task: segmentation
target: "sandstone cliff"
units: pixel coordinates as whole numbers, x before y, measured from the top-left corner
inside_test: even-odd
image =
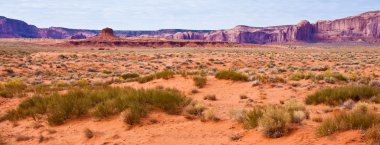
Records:
[[[295,25],[289,25],[269,27],[261,27],[237,26],[231,29],[209,31],[211,30],[194,30],[172,29],[166,29],[155,31],[115,31],[115,35],[122,37],[147,37],[188,40],[225,41],[243,43],[254,43],[258,44],[269,43],[305,42],[328,42],[351,41],[380,42],[380,11],[374,11],[365,13],[359,15],[331,21],[319,21],[314,24],[304,20]],[[85,30],[61,28],[57,27],[45,28],[40,29],[34,26],[18,20],[10,19],[4,17],[0,17],[0,38],[20,38],[18,37],[31,38],[76,39],[82,39],[97,36],[100,31],[96,30]]]

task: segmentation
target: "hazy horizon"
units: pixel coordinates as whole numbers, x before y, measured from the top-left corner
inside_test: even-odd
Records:
[[[80,29],[94,29],[98,30],[106,27],[110,27],[117,30],[143,30],[176,29],[211,30],[232,28],[238,25],[244,25],[260,27],[271,26],[295,24],[302,20],[308,20],[313,23],[319,20],[331,20],[359,14],[365,12],[379,10],[380,1],[372,0],[305,0],[287,0],[289,1],[277,0],[268,2],[264,0],[236,0],[232,1],[204,0],[188,0],[184,1],[166,0],[159,1],[155,0],[136,1],[130,0],[111,0],[107,1],[89,0],[84,0],[80,1],[72,0],[61,1],[55,0],[13,0],[13,1],[0,1],[0,15],[10,18],[22,20],[28,23],[41,28],[45,28],[53,26]]]

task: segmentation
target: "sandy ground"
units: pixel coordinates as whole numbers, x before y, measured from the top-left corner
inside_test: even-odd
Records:
[[[191,90],[196,88],[191,77],[185,78],[179,75],[169,80],[156,80],[143,84],[135,82],[117,82],[111,85],[118,87],[153,88],[159,86],[178,89],[197,102],[203,104],[208,108],[214,110],[221,120],[217,122],[209,121],[203,122],[198,119],[188,120],[182,115],[170,115],[157,111],[150,113],[148,117],[144,118],[141,124],[131,128],[122,122],[119,115],[103,120],[98,120],[88,117],[72,119],[63,125],[57,126],[49,126],[45,119],[35,121],[31,117],[14,123],[9,121],[0,122],[1,134],[9,144],[31,145],[36,144],[63,145],[83,144],[94,145],[108,144],[113,145],[147,145],[235,145],[268,145],[272,144],[287,145],[355,145],[365,144],[362,132],[358,131],[347,131],[320,138],[315,136],[315,129],[320,123],[313,122],[312,119],[303,121],[301,125],[293,125],[290,133],[283,137],[275,139],[267,139],[256,129],[247,130],[239,123],[231,118],[229,113],[233,110],[250,109],[255,105],[276,104],[294,98],[301,102],[310,94],[323,87],[343,85],[341,83],[331,84],[303,80],[299,81],[288,81],[284,83],[271,83],[252,86],[253,82],[237,82],[217,79],[213,76],[214,70],[228,69],[232,68],[250,74],[261,74],[286,78],[292,73],[289,69],[300,68],[308,70],[315,66],[329,66],[332,71],[348,74],[354,72],[363,76],[372,75],[377,79],[380,71],[380,50],[377,46],[369,48],[359,49],[352,48],[344,49],[330,49],[324,47],[336,47],[334,46],[300,46],[298,50],[282,49],[209,49],[194,48],[184,49],[134,49],[112,48],[108,51],[100,51],[93,48],[53,48],[27,44],[17,44],[13,41],[1,40],[0,44],[1,56],[0,70],[12,68],[16,75],[30,85],[37,83],[50,83],[56,81],[74,82],[82,78],[87,78],[94,82],[118,79],[121,74],[127,72],[134,72],[144,75],[168,68],[178,71],[192,71],[206,68],[208,82],[204,88],[198,89],[200,93],[192,94]],[[27,98],[0,98],[0,115],[4,114],[7,110],[16,108],[21,101]],[[306,109],[310,111],[310,118],[317,117],[327,118],[332,113],[323,113],[324,109],[331,108],[324,105],[312,106],[308,105]],[[0,75],[0,82],[5,81],[12,76],[8,73],[1,70]],[[94,132],[94,138],[87,139],[84,134],[86,127]],[[211,101],[202,99],[207,95],[216,95],[217,101]],[[230,140],[231,136],[239,134],[243,137],[236,141]],[[113,74],[103,74],[103,70],[110,70]],[[246,95],[249,99],[240,99],[240,95]],[[278,71],[283,68],[289,70],[282,73]],[[19,51],[30,51],[27,55]],[[48,40],[39,40],[39,43],[44,43]],[[89,67],[95,70],[95,72],[89,71]],[[42,75],[35,73],[42,70]]]
[[[297,96],[297,99],[302,100],[307,94],[312,92],[305,89],[300,89],[296,92],[281,88],[264,89],[267,94],[267,99],[262,99],[258,97],[259,91],[259,87],[253,87],[248,83],[243,83],[220,80],[210,77],[209,82],[206,87],[201,89],[199,94],[187,95],[195,100],[207,105],[207,107],[216,110],[221,119],[219,122],[202,122],[199,120],[188,120],[181,116],[173,116],[158,112],[154,112],[144,119],[143,123],[137,127],[130,128],[123,123],[119,116],[104,120],[97,120],[86,118],[72,120],[65,124],[57,127],[50,127],[44,120],[34,121],[30,118],[26,120],[19,121],[16,125],[8,121],[1,123],[0,126],[7,138],[11,138],[11,144],[39,144],[40,136],[44,137],[43,144],[126,144],[140,145],[145,144],[170,145],[182,144],[187,145],[193,144],[202,145],[216,144],[214,145],[231,144],[294,144],[306,145],[315,144],[325,145],[340,144],[353,144],[351,145],[363,144],[361,131],[349,131],[333,135],[328,137],[318,138],[315,136],[314,129],[318,124],[310,120],[305,121],[299,126],[295,126],[291,133],[287,136],[276,139],[267,139],[257,130],[247,130],[240,124],[229,117],[229,111],[234,109],[247,108],[247,102],[242,101],[239,97],[241,94],[245,94],[255,101],[252,105],[260,104],[277,103],[281,100],[286,100],[293,96]],[[192,80],[178,76],[174,79],[166,80],[156,80],[145,84],[131,83],[126,83],[115,85],[122,87],[126,86],[137,88],[152,88],[158,85],[168,88],[176,88],[184,92],[188,92],[194,88]],[[94,132],[95,137],[91,139],[87,139],[84,135],[84,131],[87,127]],[[12,99],[0,107],[2,109],[17,105],[17,99]],[[312,117],[317,114],[315,112],[326,106],[308,106]],[[203,100],[203,96],[209,94],[215,94],[217,97],[217,101],[207,101]],[[244,136],[242,139],[237,141],[230,140],[230,136],[238,133]],[[18,142],[13,139],[21,136],[31,137],[26,141]],[[149,119],[156,119],[159,123],[151,123]],[[54,133],[49,133],[52,129]],[[326,116],[329,114],[321,114]]]

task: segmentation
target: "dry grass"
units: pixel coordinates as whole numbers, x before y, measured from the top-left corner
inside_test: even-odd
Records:
[[[202,88],[206,85],[207,81],[207,78],[203,76],[194,76],[193,79],[195,86],[200,87],[198,88]]]
[[[236,81],[248,81],[248,76],[245,75],[232,70],[222,70],[217,73],[215,77],[219,79],[231,80]]]
[[[11,79],[4,83],[1,83],[0,86],[0,95],[1,97],[10,98],[23,94],[27,87],[27,85],[25,83],[18,79]]]
[[[157,108],[169,113],[173,114],[177,113],[191,101],[177,90],[171,89],[141,89],[123,88],[101,87],[100,88],[88,89],[77,89],[69,91],[67,94],[59,95],[57,94],[49,96],[35,96],[22,102],[16,110],[10,110],[5,116],[6,119],[15,121],[30,116],[37,119],[41,116],[47,115],[49,124],[54,125],[58,125],[63,124],[66,120],[91,114],[95,117],[100,118],[104,118],[124,111],[128,109],[132,114],[133,118],[135,118],[132,124],[138,123],[140,118],[145,116],[146,112],[151,108]]]
[[[323,121],[321,125],[318,127],[316,132],[318,136],[325,136],[330,135],[336,132],[348,130],[353,130],[357,129],[362,130],[366,130],[371,127],[375,125],[380,123],[380,115],[379,115],[372,111],[367,112],[357,111],[353,111],[351,112],[341,112],[334,114],[334,116]]]
[[[313,94],[308,96],[305,100],[306,104],[322,104],[322,103],[330,105],[339,105],[346,101],[350,99],[354,101],[367,100],[371,99],[374,97],[379,97],[380,91],[379,89],[374,87],[368,86],[342,86],[344,87],[331,88],[327,88],[320,90]]]

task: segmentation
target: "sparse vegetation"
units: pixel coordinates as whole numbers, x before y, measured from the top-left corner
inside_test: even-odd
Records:
[[[192,89],[191,92],[193,94],[199,93],[199,90],[197,89]]]
[[[204,95],[204,100],[216,101],[217,100],[216,95],[206,95],[205,97]]]
[[[347,100],[352,99],[353,101],[368,100],[374,97],[376,98],[379,97],[380,91],[379,89],[374,87],[368,86],[342,86],[344,87],[331,88],[327,88],[320,90],[313,94],[308,96],[305,100],[306,104],[322,104],[322,103],[330,105],[339,105],[346,101]]]
[[[273,138],[281,137],[287,133],[289,128],[290,123],[301,123],[304,119],[308,118],[308,114],[303,104],[300,103],[293,99],[288,101],[282,105],[255,106],[253,110],[246,112],[243,121],[245,127],[249,129],[258,127],[266,137]]]
[[[27,87],[27,85],[22,81],[18,79],[11,79],[4,83],[0,83],[0,97],[11,98],[17,96],[19,96],[23,94]]]
[[[191,119],[192,119],[196,117],[200,117],[204,114],[203,113],[207,108],[202,104],[196,103],[198,104],[194,104],[190,105],[188,109],[187,108],[185,114],[186,118]]]
[[[135,73],[125,73],[127,74],[123,74],[121,77],[125,80],[132,79],[140,77],[140,75]]]
[[[202,88],[206,85],[207,81],[207,78],[202,76],[194,76],[193,79],[195,86],[200,87],[198,88]]]
[[[258,106],[253,109],[253,110],[246,113],[245,114],[243,121],[245,127],[249,129],[256,128],[258,126],[259,120],[263,115],[264,111],[265,111],[263,107]]]
[[[222,70],[217,73],[215,77],[219,79],[231,80],[236,81],[248,81],[248,76],[238,72],[231,70]]]
[[[220,119],[216,114],[215,110],[211,109],[209,109],[205,111],[203,117],[202,115],[202,119],[207,121],[208,120],[215,121],[219,121]]]
[[[155,79],[163,79],[167,80],[168,79],[173,78],[175,73],[172,71],[168,70],[164,70],[164,71],[159,72],[146,76],[137,78],[137,81],[140,83],[146,83]]]
[[[318,127],[317,128],[317,135],[320,136],[326,136],[332,134],[336,132],[349,130],[354,129],[366,130],[371,127],[375,125],[380,123],[380,115],[379,115],[372,111],[364,112],[361,110],[356,110],[358,111],[346,112],[340,112],[336,113],[333,117],[329,118],[322,122],[322,124]]]
[[[376,145],[380,144],[380,124],[376,125],[375,125],[370,128],[365,132],[365,136],[364,136],[366,140],[368,145]]]
[[[125,121],[128,123],[134,124],[139,122],[140,118],[145,116],[151,107],[158,108],[168,113],[177,113],[182,108],[190,102],[182,93],[177,90],[171,89],[145,89],[119,88],[103,87],[105,88],[89,89],[78,89],[70,91],[66,94],[60,95],[56,94],[49,96],[35,96],[22,102],[16,110],[9,111],[4,118],[14,121],[30,116],[36,119],[42,115],[47,115],[49,124],[54,125],[58,125],[62,124],[69,119],[83,116],[89,113],[98,118],[104,118],[126,110],[129,111],[127,119],[133,121]]]
[[[249,98],[245,95],[240,95],[240,99],[247,99]]]
[[[260,119],[259,118],[258,126],[261,131],[266,137],[273,138],[277,138],[285,135],[288,133],[289,125],[291,122],[291,118],[292,120],[290,113],[285,109],[281,107],[276,106],[272,106],[267,108],[266,109]]]
[[[289,76],[289,80],[297,81],[304,80],[315,79],[316,75],[313,73],[309,72],[305,73],[307,72],[298,72],[294,73]]]

